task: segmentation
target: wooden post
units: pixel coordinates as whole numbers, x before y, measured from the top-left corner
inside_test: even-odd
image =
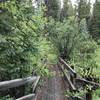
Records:
[[[24,96],[17,99],[14,100],[35,100],[35,94],[30,94],[25,96]]]
[[[90,91],[89,90],[86,94],[86,100],[92,100],[92,92]]]
[[[36,88],[38,83],[40,79],[40,76],[38,76],[35,83],[34,82],[32,86],[33,88],[33,93],[37,92],[36,91]]]
[[[70,75],[70,79],[73,85],[74,84],[75,86],[75,80],[77,76],[77,74],[74,74],[74,76]],[[74,70],[74,66],[72,64],[71,68]]]
[[[70,79],[67,74],[64,70],[63,66],[60,66],[62,71],[63,71],[63,72],[68,83],[70,88],[70,91],[72,91],[76,90],[75,86],[74,86],[70,80]]]
[[[74,84],[74,78],[70,73],[70,79],[73,84]],[[74,66],[71,66],[72,69],[74,69]]]

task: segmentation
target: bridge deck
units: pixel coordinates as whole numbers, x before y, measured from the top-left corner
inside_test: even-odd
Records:
[[[44,84],[42,88],[43,89],[39,89],[41,90],[39,91],[37,100],[67,100],[67,96],[66,98],[65,95],[66,89],[68,89],[68,85],[66,81],[64,80],[63,73],[62,74],[61,69],[60,71],[57,65],[55,67],[54,65],[51,69],[51,70],[53,73],[54,74],[53,77],[49,78],[46,79]]]

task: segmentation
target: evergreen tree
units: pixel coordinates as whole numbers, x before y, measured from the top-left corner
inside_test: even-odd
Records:
[[[68,7],[68,16],[73,16],[74,14],[74,10],[71,0],[69,0]]]
[[[55,20],[59,20],[60,14],[60,7],[59,0],[43,0],[45,1],[46,9],[47,7],[46,15],[47,17],[52,16]]]
[[[100,39],[100,1],[98,0],[96,0],[95,4],[94,5],[93,12],[93,16],[90,23],[91,27],[90,25],[90,32],[92,35],[96,40]]]
[[[63,3],[63,7],[61,11],[60,18],[60,20],[64,20],[63,19],[68,17],[68,0],[64,0]]]
[[[74,10],[72,4],[73,3],[69,0],[64,0],[63,5],[64,3],[62,10],[61,9],[60,19],[61,21],[64,20],[64,19],[70,17],[68,16],[73,16],[74,14]]]
[[[90,0],[89,1],[85,0],[79,0],[77,1],[78,3],[78,9],[77,7],[78,16],[79,24],[80,22],[83,18],[84,18],[88,19],[90,14],[90,8],[91,10],[90,4]]]

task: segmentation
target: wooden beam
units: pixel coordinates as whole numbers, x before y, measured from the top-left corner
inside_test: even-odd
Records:
[[[32,85],[33,88],[33,92],[35,92],[35,90],[40,79],[40,76],[38,76],[35,83]]]
[[[27,83],[32,83],[36,81],[37,77],[33,76],[31,77],[24,78],[22,79],[23,78],[13,80],[0,82],[0,91],[3,91],[8,89],[11,88],[17,87],[23,85]]]
[[[74,86],[70,80],[70,78],[68,78],[68,76],[63,67],[62,65],[61,68],[67,80],[70,87],[72,91],[76,90],[75,86]]]
[[[93,92],[89,91],[86,93],[86,100],[93,100],[92,93]]]
[[[59,58],[61,63],[64,64],[64,65],[70,73],[72,75],[75,77],[76,77],[76,71],[72,69],[70,65],[69,65],[61,58]]]
[[[83,78],[76,78],[75,80],[80,82],[84,82],[86,84],[90,84],[95,86],[100,87],[100,84],[98,83],[94,83],[96,82],[89,81]]]
[[[35,94],[31,94],[24,96],[17,99],[15,100],[35,100]]]
[[[9,0],[0,0],[0,3],[8,1]]]

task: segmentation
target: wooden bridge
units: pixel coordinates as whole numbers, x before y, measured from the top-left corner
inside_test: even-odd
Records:
[[[68,99],[65,95],[66,90],[68,90],[72,92],[72,91],[74,92],[78,90],[79,86],[77,88],[77,83],[80,82],[82,84],[89,84],[96,87],[96,88],[100,87],[100,84],[86,80],[86,79],[79,78],[76,72],[75,71],[73,66],[69,66],[61,57],[59,60],[59,64],[57,65],[52,66],[51,65],[50,70],[53,75],[51,76],[53,77],[45,78],[43,82],[43,86],[40,88],[36,88],[38,83],[40,79],[40,76],[33,76],[22,79],[17,79],[8,81],[0,82],[0,92],[4,92],[6,90],[17,87],[21,86],[28,83],[28,84],[32,84],[32,90],[31,94],[15,99],[16,100],[70,100],[72,99]],[[92,96],[91,92],[88,92],[85,97],[85,99],[84,99],[80,97],[75,97],[76,99],[74,100],[92,100]]]

